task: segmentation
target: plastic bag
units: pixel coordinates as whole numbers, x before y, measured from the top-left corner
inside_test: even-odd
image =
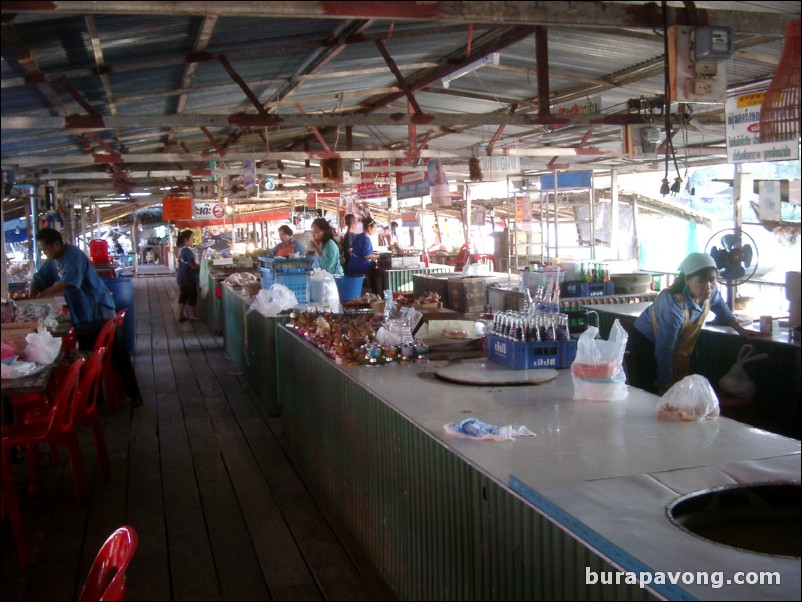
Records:
[[[456,423],[445,424],[443,428],[446,433],[460,437],[465,438],[484,440],[505,441],[512,440],[516,437],[523,436],[534,436],[534,433],[522,425],[517,426],[513,425],[499,426],[485,423],[475,418],[468,418]]]
[[[274,283],[269,289],[263,289],[259,291],[252,301],[251,306],[247,313],[252,311],[256,311],[267,317],[275,317],[282,311],[298,306],[298,302],[294,292],[287,287],[278,283]]]
[[[691,421],[718,417],[720,412],[718,399],[715,392],[707,379],[701,375],[693,374],[686,377],[673,385],[662,397],[657,407],[658,417]]]
[[[324,270],[320,269],[312,272],[310,279],[310,300],[314,302],[318,302],[327,307],[334,313],[341,313],[339,294],[334,275]]]
[[[628,336],[617,318],[612,327],[608,340],[596,339],[599,329],[590,325],[581,335],[577,344],[577,355],[571,367],[574,390],[574,399],[586,399],[598,401],[613,401],[627,398],[629,392],[627,388],[623,362]]]
[[[744,365],[749,362],[768,358],[768,354],[764,353],[752,356],[753,346],[746,343],[740,350],[736,362],[722,378],[718,382],[721,392],[743,398],[752,398],[755,393],[755,384],[743,368]]]
[[[25,351],[25,356],[27,360],[40,364],[49,364],[54,362],[58,355],[61,349],[61,339],[54,338],[47,329],[41,328],[37,332],[29,333],[26,337],[27,345]]]

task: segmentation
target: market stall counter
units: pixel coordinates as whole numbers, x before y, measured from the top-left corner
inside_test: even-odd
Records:
[[[249,312],[253,299],[246,289],[239,287],[235,288],[227,284],[221,284],[222,293],[221,314],[223,318],[223,333],[226,352],[245,377],[261,403],[261,407],[268,415],[275,416],[280,414],[277,392],[279,361],[276,345],[276,327],[289,320],[289,316],[266,317],[256,311]]]
[[[748,343],[752,345],[755,354],[768,353],[768,359],[749,364],[746,369],[755,384],[756,395],[752,404],[730,407],[723,403],[723,411],[755,426],[798,439],[802,436],[802,384],[800,342],[792,339],[790,329],[775,319],[771,336],[754,336],[748,341],[726,326],[717,325],[709,321],[703,327],[691,359],[691,372],[705,376],[714,387],[734,364],[743,345]],[[631,332],[635,320],[651,303],[641,302],[587,306],[599,314],[600,337],[606,338],[614,321],[618,319],[624,328]],[[637,358],[627,359],[630,372],[637,371]]]
[[[465,386],[441,381],[434,374],[444,362],[417,362],[354,366],[337,363],[285,325],[277,329],[281,359],[278,390],[285,430],[306,474],[324,494],[379,567],[400,599],[760,599],[800,599],[800,557],[771,556],[719,545],[690,534],[668,521],[666,505],[683,495],[710,488],[765,481],[800,483],[800,442],[762,431],[725,418],[695,422],[658,419],[656,397],[632,387],[628,398],[614,403],[574,400],[570,372],[562,369],[556,379],[537,386]],[[443,427],[468,417],[499,425],[525,425],[534,434],[511,441],[482,441],[454,438]],[[775,575],[774,585],[734,585],[733,576],[745,572]],[[722,582],[701,583],[700,573],[724,575]],[[639,582],[614,576],[620,570],[645,577]],[[673,584],[665,579],[667,571],[682,578]]]

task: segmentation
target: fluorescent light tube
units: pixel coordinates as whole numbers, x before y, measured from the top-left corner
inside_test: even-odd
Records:
[[[468,74],[476,70],[485,65],[490,64],[498,65],[499,63],[500,53],[492,53],[449,74],[442,78],[442,84],[444,88],[448,88],[451,81],[455,80]]]

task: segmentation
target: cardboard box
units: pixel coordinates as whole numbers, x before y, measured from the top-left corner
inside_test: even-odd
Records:
[[[460,277],[452,277],[448,279],[448,307],[460,313],[477,313],[482,312],[487,302],[486,289],[486,277],[481,276],[473,277]]]

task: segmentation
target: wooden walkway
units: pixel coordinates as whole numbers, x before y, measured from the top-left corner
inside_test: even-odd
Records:
[[[93,558],[107,536],[121,524],[133,525],[139,534],[139,547],[129,573],[128,600],[393,600],[394,595],[356,543],[308,489],[293,466],[291,449],[282,434],[281,420],[261,413],[254,396],[222,349],[222,338],[214,336],[204,322],[176,322],[174,311],[177,289],[172,275],[134,278],[137,342],[134,363],[145,402],[134,409],[127,402],[117,412],[105,412],[104,419],[113,472],[111,482],[100,479],[89,431],[81,429],[82,453],[93,483],[90,504],[79,507],[68,466],[50,464],[43,472],[45,479],[40,495],[30,498],[24,485],[25,466],[15,465],[31,565],[23,571],[19,568],[10,527],[6,521],[2,534],[2,600],[76,600]]]

